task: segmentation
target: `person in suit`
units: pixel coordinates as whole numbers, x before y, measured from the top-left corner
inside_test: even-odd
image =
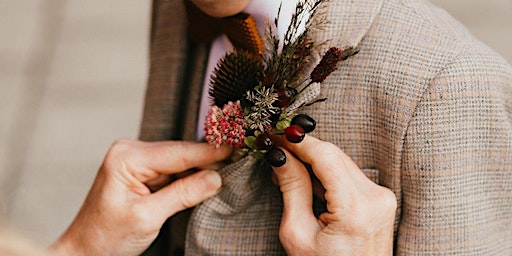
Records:
[[[398,255],[456,254],[461,255],[500,255],[512,253],[512,72],[509,64],[487,47],[470,35],[466,29],[442,10],[423,0],[331,0],[326,3],[325,17],[329,22],[313,39],[327,42],[321,52],[333,46],[343,50],[357,48],[360,52],[339,65],[337,70],[322,84],[322,94],[328,101],[303,109],[318,121],[318,127],[311,136],[332,143],[353,159],[356,166],[372,181],[394,192],[397,206],[394,223],[394,252]],[[280,191],[268,182],[268,166],[262,166],[248,156],[219,170],[224,183],[222,192],[192,210],[178,214],[171,219],[147,255],[159,253],[201,255],[285,254],[279,234],[283,208]],[[186,10],[183,1],[154,0],[150,49],[150,67],[145,107],[140,138],[145,141],[172,140],[197,140],[197,134],[202,93],[213,54],[223,55],[214,49],[216,42],[200,43],[192,41],[189,36]],[[205,12],[218,17],[225,16],[216,12],[227,6],[234,7],[232,1],[192,1]],[[224,15],[232,15],[242,8],[256,17],[261,14],[258,7],[268,3],[260,0],[235,1],[238,6]]]
[[[219,162],[229,156],[233,150],[226,146],[218,148],[204,143],[177,141],[144,142],[124,139],[116,141],[109,150],[90,190],[78,214],[64,234],[47,251],[29,244],[0,229],[0,236],[5,243],[0,244],[0,252],[12,255],[139,255],[153,242],[165,220],[180,211],[192,207],[225,189],[231,194],[231,185],[221,189],[222,182],[219,173],[211,170],[219,169]],[[280,189],[283,214],[279,237],[287,253],[301,255],[330,255],[342,253],[350,255],[362,254],[381,255],[391,255],[393,248],[393,231],[396,202],[394,193],[368,179],[352,160],[332,143],[322,141],[307,135],[301,145],[291,144],[284,139],[280,144],[287,156],[287,162],[282,166],[274,167],[275,179],[278,186],[273,186],[273,190]],[[329,212],[318,217],[314,215],[312,201],[314,187],[308,170],[313,171],[325,189],[321,194],[325,194],[324,200],[329,206]],[[306,168],[304,162],[311,164],[311,169]],[[169,175],[174,177],[170,182]],[[160,255],[165,252],[155,252]],[[218,235],[213,233],[206,236]]]

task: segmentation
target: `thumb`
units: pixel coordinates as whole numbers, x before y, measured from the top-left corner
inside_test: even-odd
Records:
[[[163,221],[180,211],[192,207],[217,194],[222,184],[222,180],[220,176],[217,172],[209,170],[203,170],[198,172],[177,180],[163,188],[152,194],[148,197],[147,206],[154,210],[155,217]]]
[[[294,234],[314,234],[313,230],[317,225],[317,220],[313,213],[312,205],[313,199],[312,183],[308,171],[301,161],[296,158],[284,149],[282,149],[286,155],[286,163],[280,167],[273,167],[276,176],[283,196],[283,201],[284,205],[282,222],[281,223],[281,239],[285,239]]]

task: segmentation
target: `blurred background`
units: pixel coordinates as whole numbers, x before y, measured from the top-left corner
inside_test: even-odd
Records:
[[[148,63],[147,51],[151,0],[90,0],[86,1],[56,0],[0,0],[0,224],[7,225],[18,233],[43,245],[48,245],[64,231],[76,214],[92,182],[105,153],[116,138],[136,138],[141,117]],[[472,33],[512,63],[512,0],[432,0],[468,27]]]

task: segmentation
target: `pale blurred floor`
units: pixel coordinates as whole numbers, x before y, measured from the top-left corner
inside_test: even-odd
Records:
[[[0,1],[0,96],[0,164],[1,214],[18,230],[24,235],[43,244],[49,244],[66,228],[76,213],[110,144],[118,137],[137,138],[147,69],[147,47],[150,1],[135,0],[83,1],[49,0]]]
[[[0,210],[0,215],[22,234],[44,245],[54,240],[68,225],[78,210],[106,151],[113,140],[120,137],[136,138],[141,115],[147,68],[147,38],[148,34],[150,1],[135,0],[83,1],[55,0],[0,0],[0,9]],[[512,0],[434,0],[436,4],[442,6],[469,27],[474,34],[512,62]]]

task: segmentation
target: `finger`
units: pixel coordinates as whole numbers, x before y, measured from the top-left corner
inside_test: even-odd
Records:
[[[367,179],[354,162],[339,148],[333,144],[323,141],[311,136],[307,135],[302,142],[296,144],[287,142],[286,140],[281,140],[281,144],[303,161],[310,164],[315,175],[320,181],[326,190],[337,191],[343,188],[344,191],[349,192],[356,190],[359,184],[362,179],[368,180]]]
[[[284,205],[282,223],[283,227],[294,226],[297,233],[301,233],[300,229],[304,228],[304,234],[313,234],[310,229],[315,227],[317,222],[312,209],[313,195],[312,186],[309,174],[305,166],[296,158],[287,151],[283,150],[285,152],[287,161],[282,167],[273,167],[276,178],[282,192]],[[302,223],[301,225],[297,226],[298,223]]]
[[[164,220],[178,212],[196,205],[216,194],[217,194],[222,184],[221,176],[217,172],[208,170],[203,170],[183,178],[177,180],[147,197],[146,202],[148,208],[154,210],[154,216],[163,222]]]
[[[310,172],[310,177],[312,182],[313,194],[319,199],[323,201],[325,201],[325,189],[319,180]],[[272,173],[271,178],[272,182],[277,186],[279,186],[278,178],[277,177],[275,173]]]
[[[147,162],[148,166],[152,169],[164,173],[174,173],[200,166],[206,166],[225,159],[230,155],[232,149],[228,146],[223,146],[217,149],[215,146],[204,143],[189,142],[183,141],[169,141],[165,142],[159,142],[152,147],[148,148],[145,153],[146,159],[151,160]]]
[[[174,174],[195,167],[208,165],[222,160],[228,157],[231,152],[231,148],[227,146],[223,146],[219,148],[215,148],[215,146],[204,143],[181,141],[142,142],[140,141],[122,140],[115,142],[108,154],[116,154],[112,158],[129,165],[133,165],[132,169],[148,169],[163,174]]]

